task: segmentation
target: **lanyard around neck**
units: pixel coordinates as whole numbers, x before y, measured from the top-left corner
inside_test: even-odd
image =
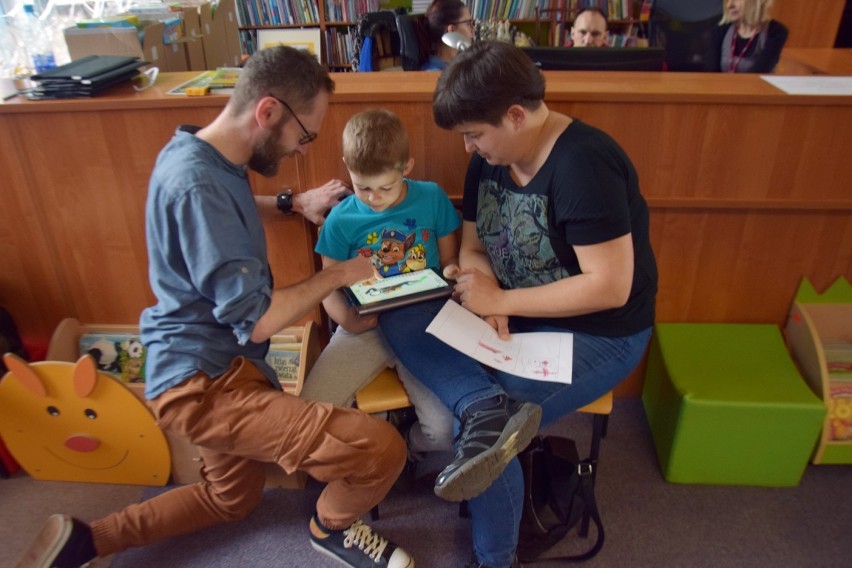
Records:
[[[731,42],[731,60],[729,64],[728,72],[732,73],[736,72],[737,67],[745,55],[754,40],[760,32],[758,31],[753,33],[740,53],[738,57],[736,53],[736,42],[738,35],[738,25],[734,27]]]

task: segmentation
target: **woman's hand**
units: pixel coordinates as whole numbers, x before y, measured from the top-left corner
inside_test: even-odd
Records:
[[[501,340],[510,340],[510,334],[508,324],[509,319],[508,316],[484,316],[483,320],[491,326],[497,333]]]
[[[496,280],[477,269],[456,270],[455,295],[465,308],[481,316],[486,315],[500,314],[505,293],[500,287]]]

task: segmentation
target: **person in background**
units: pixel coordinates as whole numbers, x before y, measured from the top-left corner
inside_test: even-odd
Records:
[[[575,18],[570,31],[572,47],[604,47],[608,45],[609,38],[608,31],[608,22],[606,16],[603,11],[595,7],[589,7],[580,11]]]
[[[197,444],[203,463],[200,482],[181,486],[88,524],[67,515],[53,514],[23,560],[23,567],[77,568],[94,559],[247,516],[260,502],[266,481],[266,463],[275,463],[289,473],[302,470],[325,484],[307,528],[312,548],[351,567],[413,568],[410,554],[377,534],[359,519],[385,496],[406,463],[405,441],[391,425],[354,409],[307,401],[283,392],[273,369],[265,362],[270,337],[314,308],[335,289],[370,277],[374,269],[365,257],[342,262],[291,286],[274,288],[259,211],[249,183],[249,169],[269,178],[277,174],[282,159],[306,153],[322,122],[334,84],[325,69],[307,52],[281,46],[257,51],[248,62],[225,109],[206,127],[181,126],[159,155],[149,182],[146,217],[150,283],[158,303],[144,310],[139,325],[146,350],[146,397],[160,428]],[[296,201],[299,210],[310,203]],[[321,206],[312,213],[321,217]]]
[[[771,73],[779,61],[782,50],[788,36],[788,30],[783,24],[771,18],[771,10],[774,0],[724,0],[723,16],[707,55],[705,67],[707,71],[734,73]]]
[[[426,71],[442,71],[459,51],[445,44],[442,40],[444,34],[452,31],[457,32],[473,40],[475,33],[471,11],[459,0],[432,0],[425,14],[425,20],[428,26],[428,33],[430,40],[430,56],[420,69]]]
[[[414,166],[414,159],[409,156],[409,138],[404,126],[396,115],[384,109],[370,109],[351,116],[343,131],[343,160],[349,171],[355,195],[345,200],[331,212],[319,235],[316,252],[321,255],[324,269],[358,256],[371,258],[377,271],[390,275],[431,268],[440,275],[442,267],[457,263],[459,217],[445,191],[435,183],[406,178]],[[338,326],[307,378],[300,396],[305,399],[322,401],[341,406],[351,406],[356,392],[387,367],[395,367],[420,420],[403,427],[412,465],[426,451],[452,451],[452,422],[445,420],[442,402],[399,364],[378,333],[377,325],[380,315],[360,315],[348,302],[342,291],[336,290],[322,302],[325,310]]]
[[[432,103],[436,125],[461,134],[467,151],[472,153],[464,184],[462,241],[458,267],[447,267],[444,274],[456,279],[455,292],[462,305],[488,322],[504,339],[517,332],[552,332],[573,334],[572,384],[538,381],[494,371],[489,374],[511,399],[541,405],[543,427],[599,398],[625,379],[641,360],[650,339],[655,313],[657,270],[649,235],[649,209],[640,192],[637,172],[621,147],[606,133],[577,119],[550,110],[545,102],[545,77],[523,51],[505,42],[478,42],[460,53],[440,76]],[[481,494],[469,500],[475,558],[469,566],[495,568],[518,567],[516,553],[525,484],[518,459],[510,459],[496,479]],[[443,369],[454,369],[454,375],[478,373],[478,362],[437,342],[413,341],[410,334],[385,334],[386,340],[403,365],[422,380],[439,381]],[[424,311],[407,313],[409,330],[426,329],[435,314]],[[379,324],[384,333],[386,322],[383,317]]]

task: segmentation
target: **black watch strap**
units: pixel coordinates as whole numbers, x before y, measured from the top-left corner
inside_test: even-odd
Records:
[[[280,192],[276,195],[276,204],[278,209],[283,213],[287,215],[293,215],[293,194],[291,189],[289,189],[284,191]]]

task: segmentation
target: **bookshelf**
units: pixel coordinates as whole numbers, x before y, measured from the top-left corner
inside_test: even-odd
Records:
[[[292,29],[319,29],[321,38],[321,60],[331,71],[344,71],[352,68],[352,60],[355,54],[356,24],[362,14],[382,9],[380,0],[237,0],[241,48],[244,54],[252,54],[257,47],[257,31],[265,29],[283,30]]]
[[[641,44],[640,40],[646,36],[646,27],[654,0],[469,0],[467,3],[473,17],[481,21],[493,19],[508,20],[522,29],[540,46],[561,46],[568,35],[574,18],[579,11],[589,7],[597,7],[607,14],[611,45],[620,46]]]
[[[390,8],[388,0],[237,0],[237,5],[242,53],[251,55],[257,47],[257,30],[319,29],[321,37],[321,61],[332,71],[350,70],[356,51],[356,28],[359,18],[365,13]],[[580,10],[590,5],[600,7],[608,16],[611,38],[616,46],[633,43],[629,38],[642,37],[644,28],[653,0],[468,0],[467,4],[474,18],[481,21],[496,19],[507,20],[526,28],[535,27],[535,33],[527,33],[540,45],[554,45],[553,38],[567,34],[574,16]]]

